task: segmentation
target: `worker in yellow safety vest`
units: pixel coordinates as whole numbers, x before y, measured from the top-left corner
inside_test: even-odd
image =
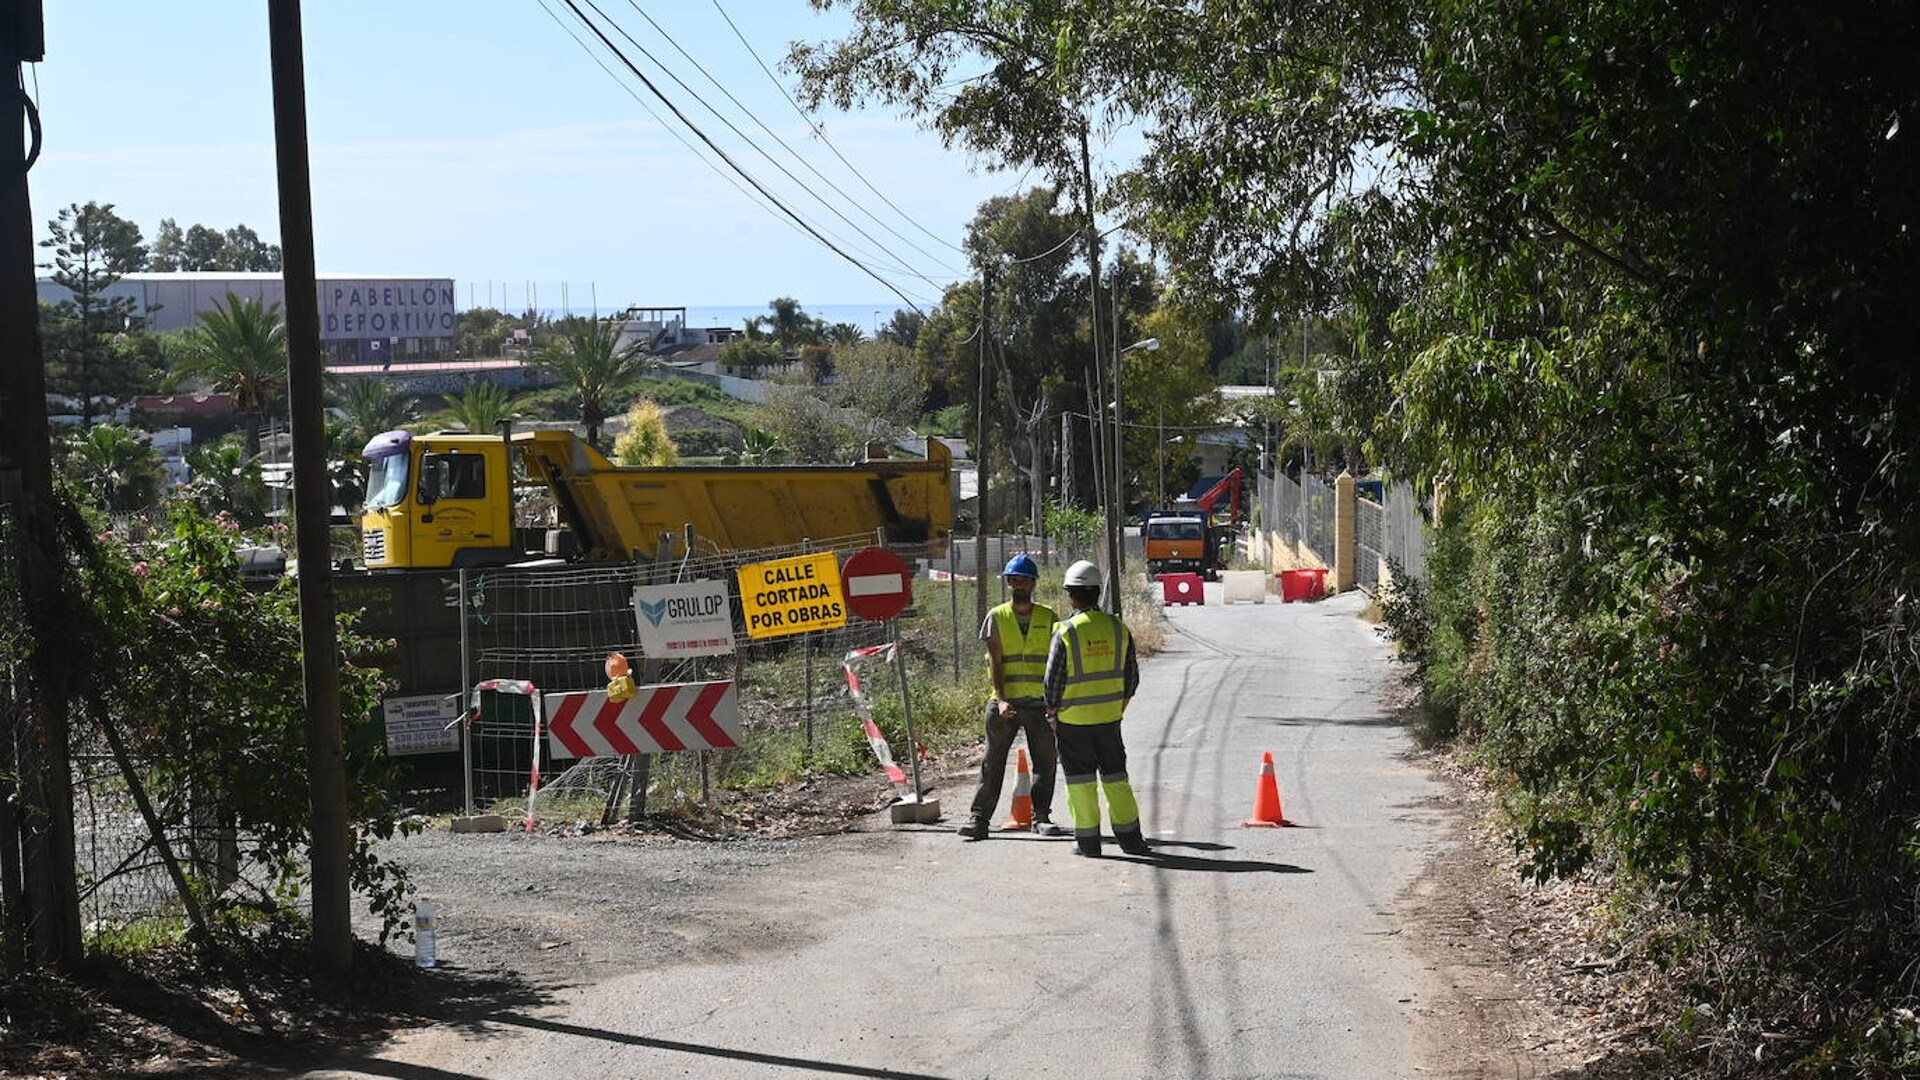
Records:
[[[1074,614],[1058,626],[1049,651],[1044,677],[1044,699],[1056,733],[1060,762],[1074,823],[1077,855],[1098,857],[1102,847],[1100,798],[1103,791],[1114,836],[1122,851],[1133,856],[1152,854],[1142,831],[1137,803],[1128,778],[1121,719],[1139,684],[1138,663],[1130,633],[1117,617],[1097,609],[1102,574],[1092,563],[1080,560],[1067,569],[1064,582]]]
[[[1016,734],[1024,730],[1032,760],[1031,788],[1032,832],[1047,836],[1064,836],[1067,832],[1052,822],[1051,813],[1057,763],[1054,734],[1049,724],[1042,693],[1046,656],[1056,623],[1055,611],[1032,600],[1039,567],[1029,555],[1017,554],[1007,562],[1002,575],[1012,599],[989,610],[978,635],[986,647],[993,696],[985,709],[986,754],[982,764],[981,781],[971,805],[969,819],[957,832],[970,842],[985,839],[990,833],[990,819],[1000,799],[1008,756]]]

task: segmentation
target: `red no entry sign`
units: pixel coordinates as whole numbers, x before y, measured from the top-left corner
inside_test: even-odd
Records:
[[[899,615],[911,602],[911,572],[903,560],[884,548],[873,547],[858,551],[848,558],[842,569],[843,588],[848,609],[858,616],[873,621],[884,621]]]

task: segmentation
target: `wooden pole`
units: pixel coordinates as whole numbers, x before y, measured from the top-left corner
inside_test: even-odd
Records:
[[[34,641],[19,718],[8,734],[13,768],[21,813],[8,815],[13,827],[0,841],[19,857],[0,861],[6,872],[0,895],[8,916],[26,935],[4,934],[17,964],[23,943],[37,962],[68,970],[77,966],[83,955],[74,862],[74,829],[69,751],[69,633],[63,626],[62,557],[56,525],[44,367],[38,324],[26,119],[33,106],[21,88],[20,64],[43,58],[41,6],[36,0],[5,0],[0,3],[0,54],[9,73],[5,95],[14,99],[0,108],[0,245],[0,501],[12,502],[18,532],[15,541],[21,592]],[[33,152],[41,142],[36,121]]]
[[[304,67],[299,0],[269,0],[269,22],[287,337],[298,582],[311,811],[312,956],[317,972],[334,977],[346,975],[353,963],[344,750],[329,537],[331,502],[325,450],[323,380],[304,92]]]

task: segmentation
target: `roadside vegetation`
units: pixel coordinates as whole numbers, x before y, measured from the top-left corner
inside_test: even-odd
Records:
[[[753,406],[671,377],[617,344],[606,321],[467,311],[457,332],[460,356],[520,356],[556,384],[501,401],[470,392],[406,403],[342,386],[333,436],[336,498],[353,511],[365,436],[422,417],[576,423],[610,452],[615,424],[645,398],[639,457],[759,464],[844,460],[907,428],[965,437],[984,469],[966,528],[1044,530],[1063,542],[1099,534],[1095,434],[1119,390],[1128,422],[1117,447],[1128,515],[1200,476],[1199,435],[1229,426],[1247,435],[1225,463],[1326,476],[1382,468],[1444,498],[1424,573],[1380,602],[1419,693],[1420,729],[1490,784],[1518,860],[1535,879],[1591,878],[1609,891],[1610,944],[1646,990],[1642,1042],[1672,1074],[1894,1076],[1920,1072],[1920,745],[1915,595],[1920,593],[1920,369],[1910,359],[1920,335],[1916,23],[1904,5],[1362,4],[1111,3],[1046,14],[981,0],[818,0],[854,14],[845,39],[795,44],[788,61],[808,105],[889,107],[1032,185],[981,204],[960,241],[968,265],[928,313],[900,311],[872,338],[779,296],[720,351],[720,363],[769,387]],[[276,312],[237,301],[201,329],[168,339],[143,333],[108,288],[143,266],[253,269],[279,257],[250,230],[163,225],[152,246],[107,203],[61,209],[46,246],[72,301],[41,310],[54,405],[75,430],[59,446],[77,500],[144,525],[68,522],[76,697],[88,729],[155,756],[163,786],[297,784],[282,704],[262,699],[260,672],[289,672],[287,597],[236,590],[208,529],[268,529],[277,499],[261,480],[284,409]],[[193,512],[157,508],[158,460],[127,404],[160,385],[228,390],[237,415],[194,424]],[[728,771],[744,787],[864,764],[863,747],[840,729],[804,761],[784,728]],[[235,794],[232,811],[267,838],[264,882],[290,889],[297,837],[284,791]],[[964,740],[973,707],[928,672],[924,740]],[[232,910],[192,871],[180,891],[184,925],[214,937]],[[16,596],[0,618],[8,663],[37,656]],[[398,829],[368,760],[360,829]],[[1125,130],[1152,147],[1137,162],[1101,160],[1098,147]],[[361,888],[398,902],[405,883],[367,862]],[[1238,382],[1273,388],[1251,404],[1225,405],[1217,388]],[[7,925],[8,963],[26,968],[28,929]],[[716,423],[676,429],[678,405],[696,405]],[[114,948],[163,935],[144,925],[114,931]],[[156,704],[131,690],[177,689],[186,700]],[[273,887],[261,912],[293,909]]]

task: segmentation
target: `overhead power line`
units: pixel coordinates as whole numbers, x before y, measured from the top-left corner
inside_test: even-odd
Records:
[[[602,61],[598,54],[554,12],[545,0],[538,0],[541,7],[563,32],[567,34],[598,67],[612,79],[664,130],[700,161],[749,200],[790,227],[794,227],[792,222],[780,216],[775,210],[691,142],[663,117],[625,81]]]
[[[844,156],[828,137],[824,129],[801,107],[767,65],[731,18],[719,0],[713,0],[715,8],[763,72],[781,93],[795,112],[820,140],[863,185],[904,220],[932,239],[961,254],[967,254],[963,248],[932,232],[903,210],[868,180],[866,176]]]
[[[731,170],[750,185],[766,200],[822,245],[875,280],[919,313],[920,307],[900,288],[827,237],[788,206],[716,143],[649,79],[581,9],[575,0],[562,0],[580,23],[602,42],[603,46],[618,59],[665,108]],[[588,4],[605,17],[590,0]]]
[[[723,124],[730,131],[817,203],[861,236],[878,251],[879,256],[895,260],[894,271],[919,278],[935,288],[940,285],[933,278],[912,268],[901,258],[816,191],[767,151],[765,147],[742,131],[724,114],[705,99],[600,7],[596,0],[585,0],[588,5],[644,57],[671,80],[686,94]],[[629,4],[652,24],[651,19],[630,0]],[[861,252],[871,258],[877,258],[874,251]],[[667,41],[679,50],[679,45],[668,36]]]

